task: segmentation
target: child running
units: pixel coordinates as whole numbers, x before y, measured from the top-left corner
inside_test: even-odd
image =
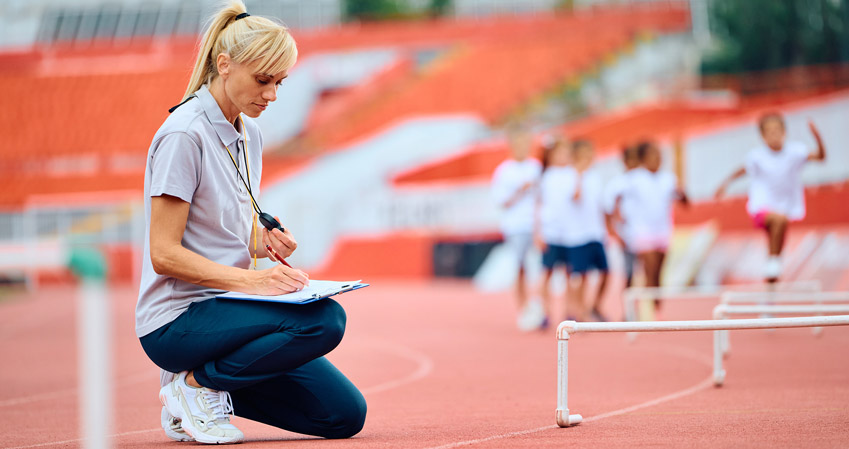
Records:
[[[566,204],[566,219],[563,223],[563,236],[567,249],[568,268],[572,273],[569,283],[571,288],[569,296],[571,315],[578,320],[585,320],[584,301],[587,291],[587,274],[594,270],[599,272],[598,290],[592,294],[592,305],[590,309],[590,317],[595,321],[606,321],[600,310],[608,275],[608,266],[603,243],[607,236],[603,206],[603,182],[597,171],[592,169],[594,154],[593,144],[586,140],[577,140],[571,145],[573,166],[566,169],[569,178],[568,191],[571,198]]]
[[[672,206],[675,201],[688,205],[688,198],[678,184],[677,177],[672,173],[660,170],[662,159],[660,150],[656,143],[651,141],[645,141],[637,145],[637,155],[641,165],[628,173],[627,187],[622,195],[622,207],[628,211],[628,216],[631,244],[641,263],[645,272],[647,287],[660,287],[661,272],[673,231]],[[660,302],[655,299],[655,310],[660,309]]]
[[[570,152],[568,144],[562,141],[556,141],[543,151],[543,170],[540,184],[538,200],[538,213],[536,221],[535,242],[542,252],[543,276],[540,292],[543,302],[544,318],[539,329],[547,329],[551,312],[550,283],[554,268],[562,265],[566,270],[568,279],[569,273],[566,239],[564,233],[564,223],[570,220],[568,206],[572,199],[573,194],[570,190]]]
[[[520,314],[519,319],[521,327],[522,316],[527,304],[525,259],[533,243],[534,214],[536,191],[542,169],[540,162],[533,158],[529,157],[531,138],[527,132],[519,131],[510,135],[512,157],[502,162],[495,170],[492,181],[492,193],[497,205],[501,210],[501,219],[500,226],[506,246],[519,266],[516,283],[516,295]]]
[[[807,161],[824,161],[826,151],[820,134],[813,122],[809,122],[809,127],[818,147],[812,153],[803,143],[796,141],[785,141],[786,131],[784,118],[780,113],[772,112],[761,116],[758,125],[764,143],[750,151],[743,166],[730,175],[719,187],[716,193],[716,199],[722,198],[729,184],[747,173],[751,178],[748,197],[747,210],[755,226],[765,231],[768,240],[769,254],[764,270],[764,276],[767,282],[772,283],[777,282],[782,272],[781,255],[789,222],[803,219],[805,215],[804,191],[801,176],[802,169]]]

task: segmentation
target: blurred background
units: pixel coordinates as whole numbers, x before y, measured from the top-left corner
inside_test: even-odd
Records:
[[[825,291],[849,287],[849,0],[694,0],[688,1],[508,0],[246,0],[249,13],[276,17],[291,27],[300,49],[300,60],[278,92],[279,98],[258,120],[265,137],[261,207],[279,216],[300,242],[291,262],[317,278],[401,279],[476,278],[482,289],[508,289],[513,271],[498,259],[498,212],[489,192],[494,167],[508,156],[506,129],[520,123],[539,137],[553,132],[592,140],[597,150],[597,165],[608,178],[621,172],[620,147],[641,138],[654,138],[663,146],[667,168],[678,167],[694,207],[676,211],[677,234],[666,276],[667,284],[758,282],[766,253],[764,237],[750,225],[744,206],[745,181],[734,185],[727,200],[713,201],[712,194],[723,178],[743,163],[746,152],[760,142],[755,119],[766,110],[781,110],[787,119],[788,138],[814,146],[807,120],[817,123],[828,149],[828,161],[804,169],[809,216],[791,231],[785,258],[787,280],[817,278]],[[153,135],[185,90],[203,23],[217,3],[198,0],[6,0],[0,10],[0,282],[32,289],[74,282],[64,263],[74,245],[95,245],[106,255],[110,283],[132,286],[138,282],[144,226],[142,193],[146,154]],[[610,253],[614,269],[621,265],[615,250]]]

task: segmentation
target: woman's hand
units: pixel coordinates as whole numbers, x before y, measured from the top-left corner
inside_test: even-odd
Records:
[[[263,237],[262,235],[263,244],[270,247],[284,259],[290,257],[297,247],[297,243],[288,229],[284,232],[281,232],[278,228],[271,231],[263,227],[262,231]],[[270,258],[274,259],[273,255],[269,254]],[[275,217],[279,222],[279,218]]]
[[[284,265],[278,265],[269,269],[254,271],[254,277],[248,291],[246,293],[262,295],[277,295],[299,291],[309,285],[309,276],[301,270],[288,267]]]

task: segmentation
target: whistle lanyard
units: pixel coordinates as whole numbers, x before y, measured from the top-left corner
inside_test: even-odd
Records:
[[[253,262],[254,269],[257,269],[257,259],[256,255],[258,234],[257,229],[257,217],[261,212],[252,194],[252,190],[249,183],[242,174],[238,164],[227,146],[223,145],[228,154],[236,170],[238,176],[246,188],[248,192],[254,212],[252,213],[253,241],[254,245]],[[242,150],[246,168],[247,179],[250,180],[250,173],[249,160],[247,156],[247,151],[245,135],[245,127],[240,114],[239,119],[241,131],[241,141],[243,142],[243,146]],[[238,147],[238,141],[237,139],[237,149]]]

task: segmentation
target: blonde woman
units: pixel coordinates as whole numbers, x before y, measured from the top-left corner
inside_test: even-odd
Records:
[[[255,199],[260,191],[262,136],[254,121],[276,97],[276,90],[297,60],[297,47],[287,28],[268,19],[247,14],[242,1],[232,1],[215,15],[202,40],[197,61],[182,104],[176,106],[154,137],[149,152],[145,178],[146,237],[142,276],[136,312],[136,332],[146,353],[163,371],[162,424],[167,436],[175,440],[209,443],[235,443],[244,440],[244,434],[229,421],[232,414],[295,432],[329,438],[347,438],[361,431],[367,406],[359,390],[323,356],[336,347],[344,334],[346,318],[343,308],[331,299],[300,305],[215,299],[215,295],[226,289],[257,294],[279,294],[298,290],[310,283],[307,274],[282,264],[266,270],[256,270],[256,258],[267,257],[267,245],[283,258],[290,256],[297,246],[289,230],[258,231]]]

